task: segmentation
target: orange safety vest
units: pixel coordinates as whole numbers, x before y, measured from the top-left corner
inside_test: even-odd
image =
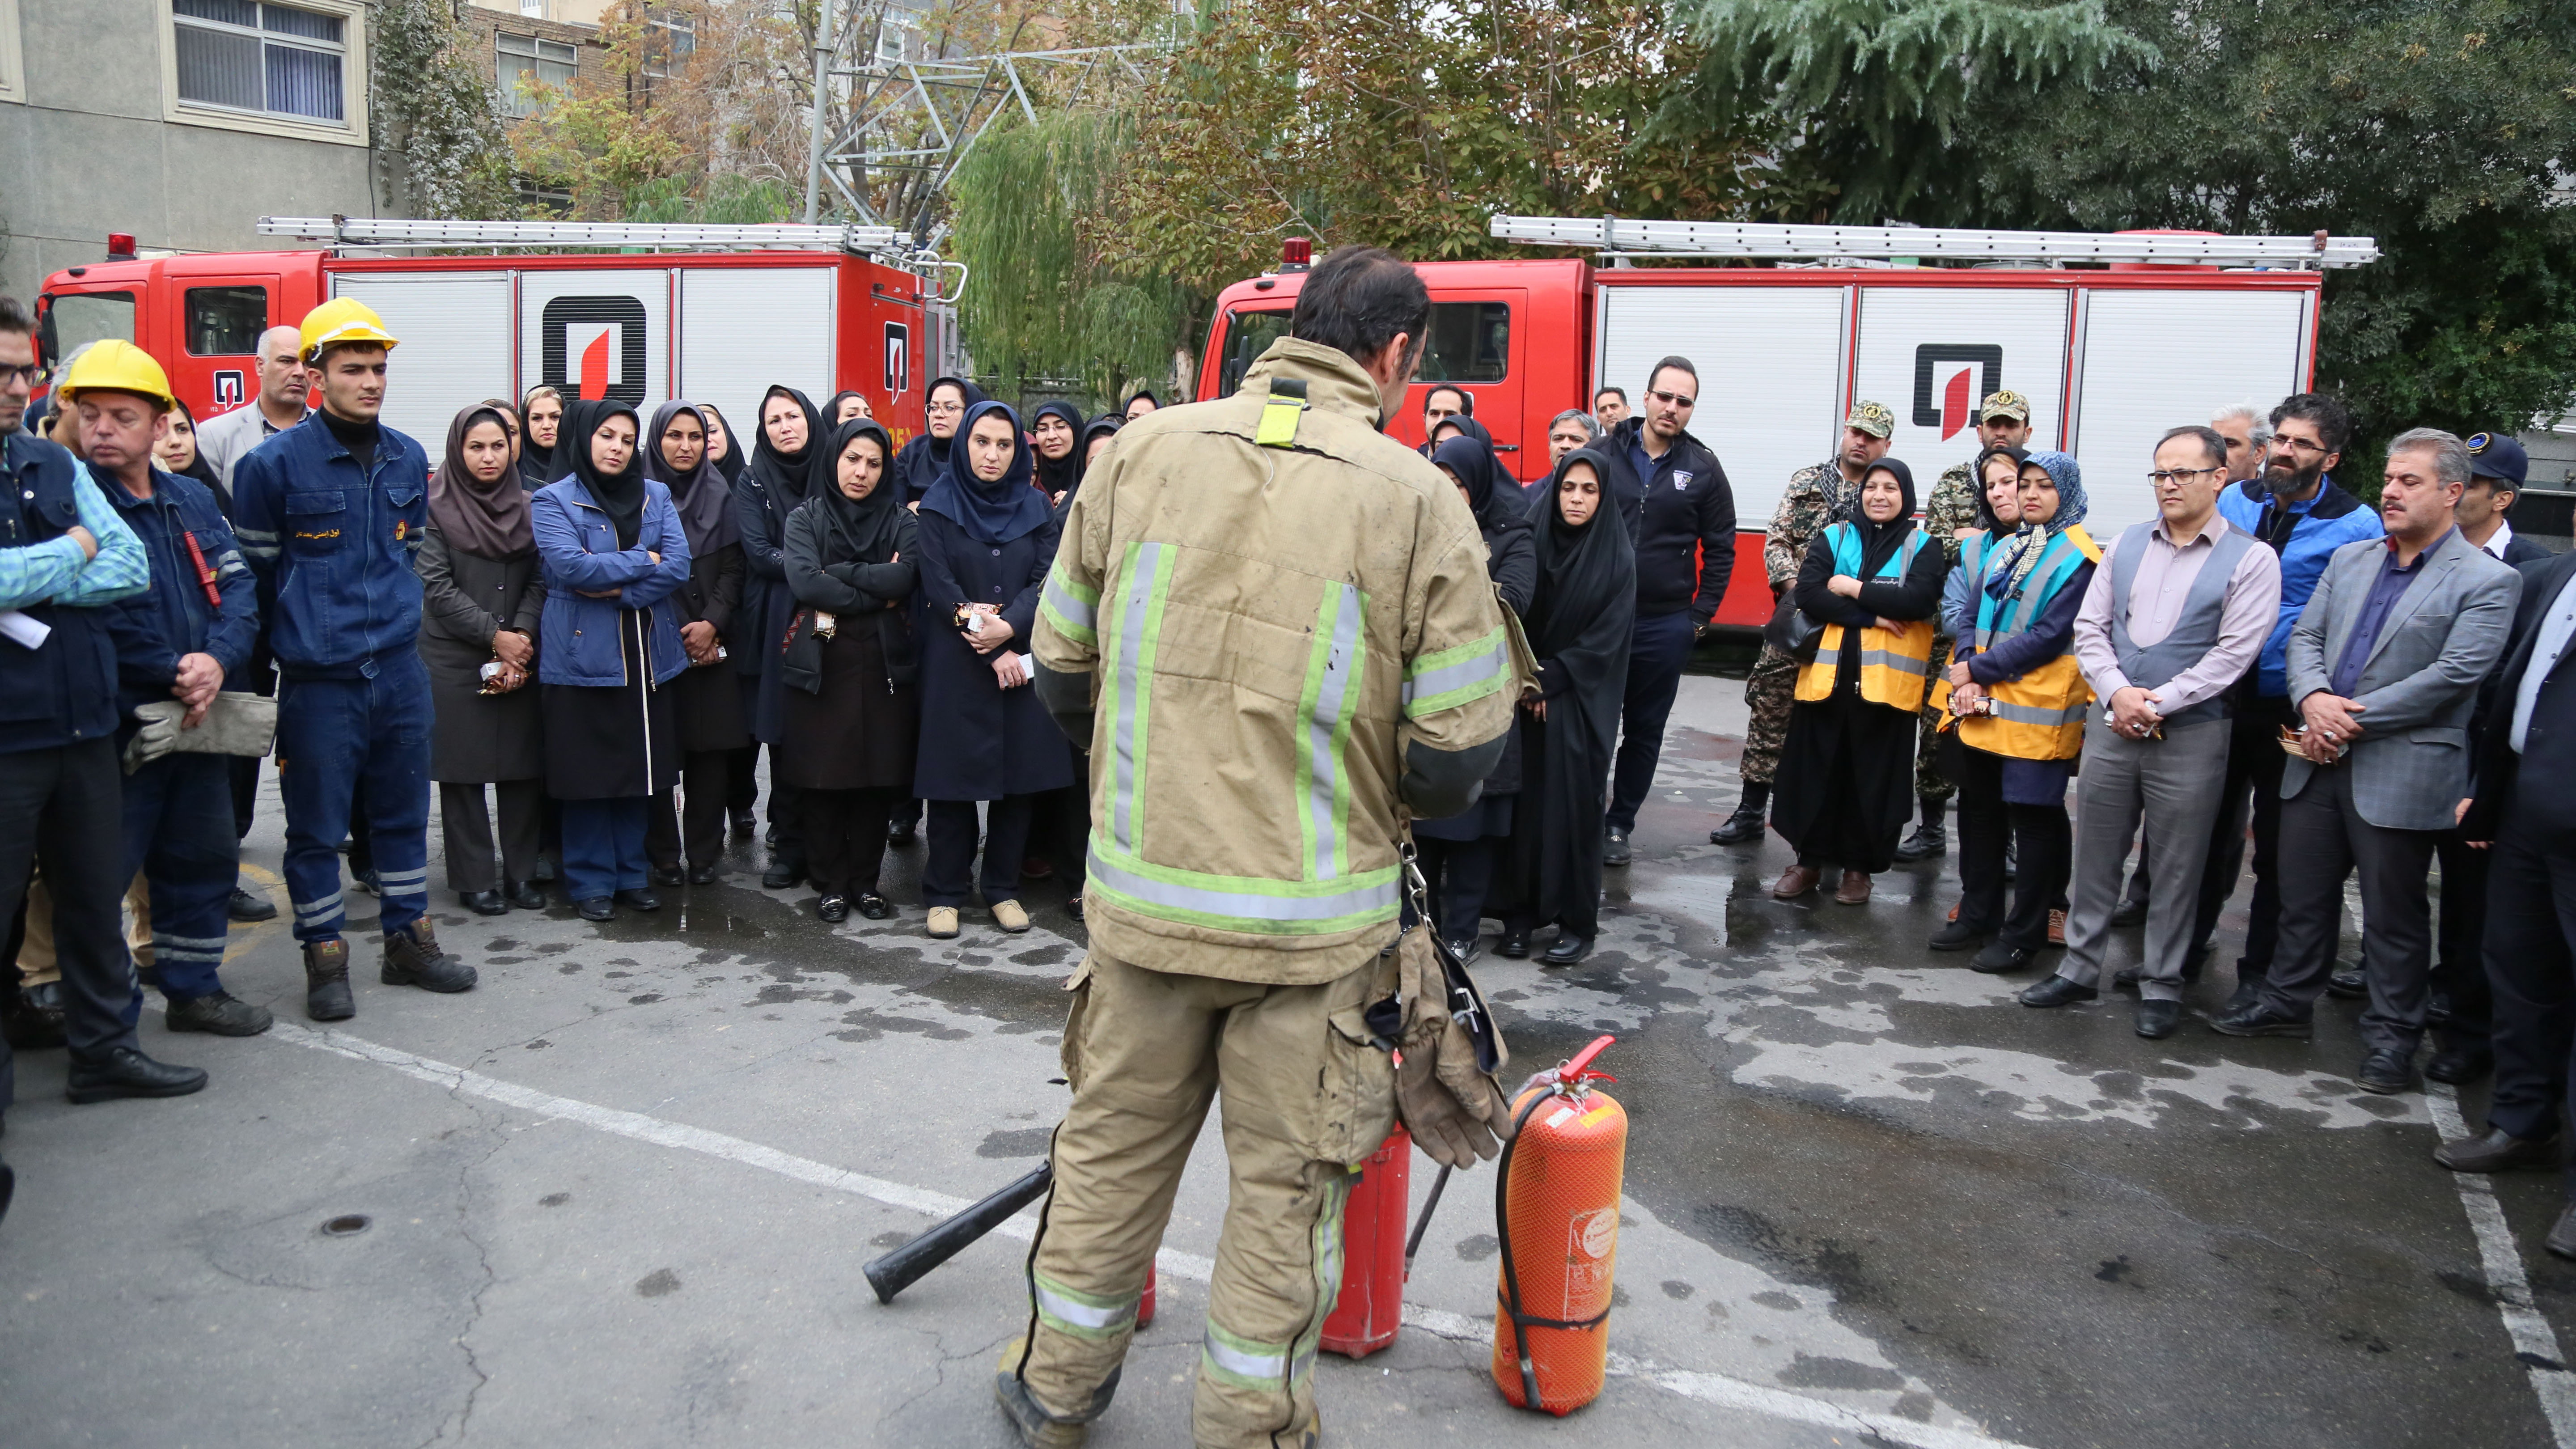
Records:
[[[1801,669],[1793,696],[1800,702],[1820,702],[1831,696],[1845,646],[1859,649],[1858,688],[1863,700],[1911,713],[1921,708],[1929,675],[1935,623],[1929,618],[1906,623],[1896,630],[1873,628],[1851,631],[1838,624],[1824,628],[1814,660]],[[1838,522],[1826,530],[1838,575],[1858,577],[1861,567],[1861,542],[1855,525]],[[1877,581],[1901,581],[1926,541],[1919,527],[1878,571]]]
[[[1959,728],[1961,743],[1994,755],[2033,760],[2068,759],[2080,754],[2086,716],[2094,699],[2071,649],[2040,666],[1990,688],[1991,711],[1961,718]],[[2053,534],[2037,562],[2016,590],[1999,600],[1984,590],[1985,577],[1979,577],[1976,643],[1980,651],[2033,627],[2085,563],[2100,563],[2101,550],[2080,525]],[[1984,572],[2007,566],[2008,552],[1998,549]]]

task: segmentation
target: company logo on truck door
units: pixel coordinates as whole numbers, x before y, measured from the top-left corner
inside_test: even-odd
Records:
[[[1996,345],[1924,344],[1917,348],[1911,420],[1916,427],[1937,428],[1945,441],[1975,422],[1974,410],[1978,401],[2001,387],[2002,348]]]
[[[641,301],[631,296],[561,296],[546,302],[542,315],[542,381],[589,400],[610,399],[637,405],[645,400],[648,316]]]

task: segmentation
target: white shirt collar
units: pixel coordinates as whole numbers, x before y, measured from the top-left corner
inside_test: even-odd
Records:
[[[2499,520],[2495,533],[2481,546],[2484,551],[2499,561],[2504,561],[2507,547],[2515,535],[2508,520]]]

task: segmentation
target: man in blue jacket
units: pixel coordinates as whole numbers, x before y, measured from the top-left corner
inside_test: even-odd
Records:
[[[2250,802],[2255,885],[2233,1007],[2251,1003],[2273,961],[2280,907],[2278,847],[2284,755],[2278,731],[2299,721],[2288,697],[2287,650],[2289,637],[2334,552],[2347,544],[2384,536],[2379,513],[2331,480],[2353,428],[2349,411],[2331,395],[2303,392],[2285,399],[2269,415],[2273,430],[2261,477],[2230,486],[2221,496],[2220,510],[2231,526],[2248,532],[2275,551],[2281,563],[2282,595],[2278,618],[2254,668],[2237,687],[2222,805],[2204,866],[2187,976],[2198,977],[2222,909],[2237,884]]]
[[[1615,425],[1599,446],[1611,458],[1613,477],[1604,481],[1636,548],[1637,606],[1622,709],[1621,735],[1606,818],[1605,865],[1624,866],[1632,860],[1628,838],[1657,769],[1664,726],[1676,697],[1682,667],[1722,601],[1733,567],[1736,518],[1730,483],[1714,454],[1687,430],[1700,388],[1694,365],[1675,355],[1659,361],[1650,373],[1639,413]]]
[[[149,893],[155,964],[169,1029],[246,1037],[269,1029],[271,1012],[226,993],[218,976],[228,932],[227,907],[239,867],[229,755],[170,751],[136,765],[137,705],[175,700],[187,709],[182,728],[197,727],[227,679],[244,669],[256,639],[256,587],[210,488],[153,466],[152,445],[177,406],[161,367],[139,349],[102,343],[70,370],[59,391],[75,415],[84,454],[105,494],[140,541],[150,569],[150,589],[119,606],[114,624],[119,666],[119,741],[126,747],[130,769],[122,791],[124,866],[120,880],[142,871]]]
[[[382,982],[457,993],[475,985],[476,971],[439,950],[426,911],[426,835],[432,718],[428,677],[416,649],[424,596],[413,563],[427,518],[427,463],[421,444],[379,421],[393,337],[373,311],[346,297],[316,307],[301,324],[301,348],[323,405],[295,427],[270,438],[235,465],[235,532],[258,581],[279,674],[278,766],[287,822],[285,872],[308,981],[307,1015],[324,1022],[353,1016],[338,840],[349,825],[351,792],[363,781],[368,832],[381,885]]]

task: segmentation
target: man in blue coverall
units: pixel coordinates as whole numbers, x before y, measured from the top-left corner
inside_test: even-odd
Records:
[[[169,1029],[248,1037],[269,1029],[272,1013],[224,992],[219,976],[229,924],[227,906],[237,879],[238,843],[233,809],[231,755],[167,750],[142,760],[152,744],[174,737],[165,728],[136,746],[138,705],[174,700],[187,709],[181,728],[198,727],[225,682],[247,664],[256,639],[256,587],[210,488],[153,466],[152,446],[176,405],[164,372],[150,356],[130,347],[108,355],[104,344],[84,355],[61,384],[93,476],[140,542],[150,569],[149,591],[118,606],[110,622],[117,643],[119,735],[130,767],[122,793],[124,879],[141,870],[149,891],[155,962]]]
[[[363,781],[368,831],[381,884],[382,982],[457,993],[475,985],[476,971],[439,950],[426,911],[426,838],[432,717],[427,674],[417,651],[423,592],[413,564],[427,517],[427,463],[421,444],[379,422],[393,337],[372,310],[347,297],[313,308],[301,326],[302,354],[323,404],[297,426],[268,438],[235,466],[235,533],[259,584],[280,676],[277,760],[287,823],[286,879],[307,974],[307,1015],[325,1022],[353,1017],[338,841],[349,827],[351,792]]]

